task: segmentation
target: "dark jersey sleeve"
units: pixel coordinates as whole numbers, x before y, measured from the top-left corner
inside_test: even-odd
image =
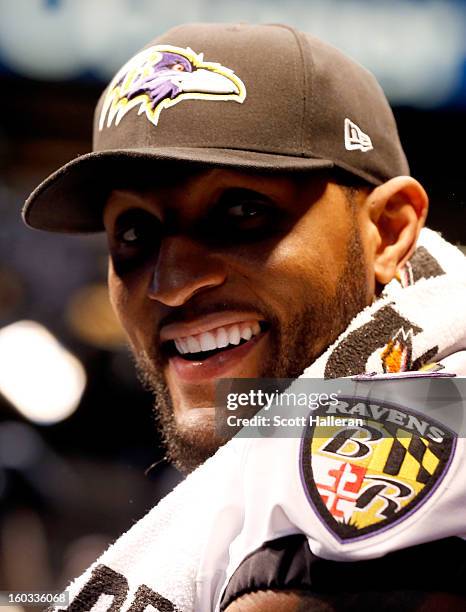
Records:
[[[313,605],[309,610],[324,610],[370,612],[421,610],[466,610],[466,542],[460,538],[448,538],[396,551],[380,558],[353,562],[330,561],[318,557],[311,552],[304,534],[296,534],[270,541],[244,559],[230,580],[222,599],[220,610],[224,612],[230,603],[248,593],[268,590],[301,592],[312,596]]]

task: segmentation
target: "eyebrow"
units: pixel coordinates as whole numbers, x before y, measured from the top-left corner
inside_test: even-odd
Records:
[[[139,194],[142,193],[133,189],[128,189],[114,188],[109,194],[102,209],[102,219],[105,226],[105,218],[111,214],[113,218],[113,223],[115,225],[120,216],[129,211],[144,210],[150,214],[154,214],[154,211],[147,207],[141,204],[141,202],[137,200]],[[112,202],[112,199],[119,196],[118,192],[122,192],[126,193],[124,202]],[[110,210],[117,208],[116,213]]]

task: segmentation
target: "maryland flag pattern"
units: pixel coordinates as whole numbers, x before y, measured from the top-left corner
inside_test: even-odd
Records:
[[[453,433],[429,418],[386,403],[380,405],[353,398],[342,401],[341,406],[352,418],[340,419],[317,412],[309,420],[301,445],[301,462],[303,482],[308,498],[325,524],[339,540],[348,542],[363,538],[394,526],[420,507],[440,484],[447,470],[454,452],[456,439]],[[346,421],[342,427],[340,421]]]

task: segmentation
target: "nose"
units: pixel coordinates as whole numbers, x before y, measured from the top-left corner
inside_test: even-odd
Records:
[[[183,305],[195,294],[205,289],[211,288],[222,285],[226,278],[226,269],[222,260],[209,251],[201,244],[186,236],[165,236],[161,244],[148,292],[149,298],[165,305],[174,307]]]

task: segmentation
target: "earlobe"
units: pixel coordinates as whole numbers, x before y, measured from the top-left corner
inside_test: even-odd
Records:
[[[427,215],[428,205],[428,197],[420,183],[411,177],[401,176],[390,180],[375,189],[369,197],[369,208],[371,220],[375,230],[374,269],[375,279],[378,284],[385,285],[393,279],[398,271],[406,262],[414,251],[420,231],[424,224]]]

